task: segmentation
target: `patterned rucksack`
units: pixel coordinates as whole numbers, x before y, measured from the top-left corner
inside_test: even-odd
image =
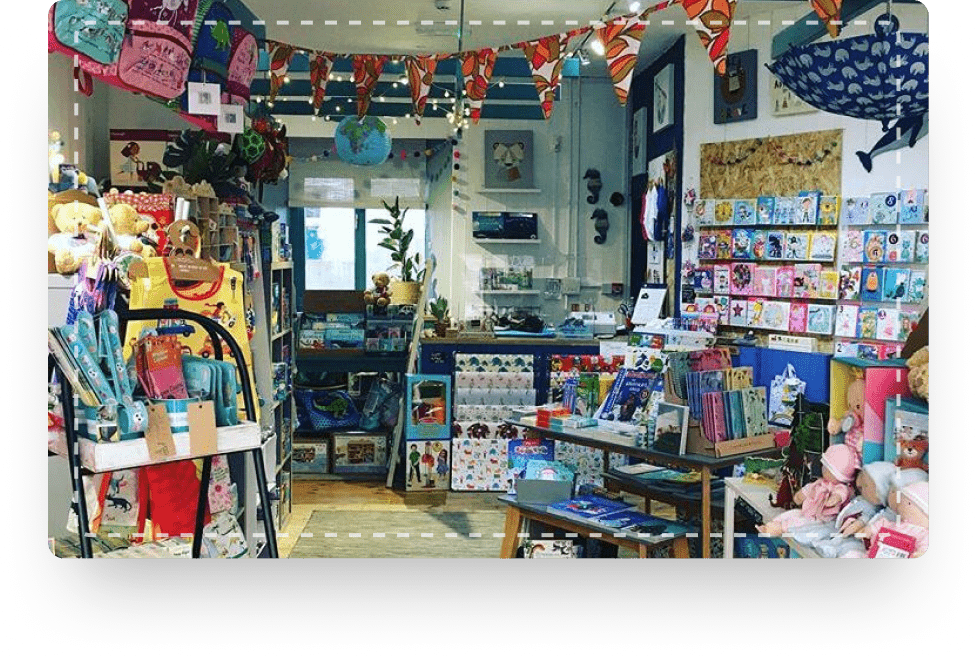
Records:
[[[195,23],[195,40],[187,82],[195,82],[219,84],[222,89],[226,87],[231,50],[231,35],[233,15],[224,3],[214,0],[200,0]],[[188,90],[181,99],[181,110],[188,111]]]
[[[198,0],[129,0],[129,19],[118,65],[118,79],[129,90],[168,100],[177,98],[184,92],[191,62],[191,55]]]
[[[128,4],[123,0],[102,0],[95,2],[84,0],[60,0],[51,6],[49,13],[49,52],[59,52],[71,56],[78,55],[78,60],[74,75],[79,83],[79,90],[88,95],[92,92],[91,75],[108,78],[117,75],[117,64],[123,41],[128,14]]]

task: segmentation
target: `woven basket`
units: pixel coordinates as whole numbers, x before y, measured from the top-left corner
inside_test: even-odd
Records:
[[[414,282],[392,281],[390,284],[391,305],[415,305],[419,302],[421,289],[419,282]]]

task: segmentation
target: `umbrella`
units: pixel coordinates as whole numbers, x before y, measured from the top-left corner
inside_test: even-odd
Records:
[[[802,100],[823,111],[850,117],[881,121],[886,131],[891,121],[910,119],[921,121],[924,114],[928,112],[928,34],[900,32],[898,19],[889,13],[877,18],[874,34],[792,48],[768,67],[777,78]]]

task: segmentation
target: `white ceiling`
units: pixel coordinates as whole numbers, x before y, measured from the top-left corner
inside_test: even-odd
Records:
[[[435,7],[435,0],[357,1],[325,2],[318,0],[244,0],[245,4],[261,19],[265,20],[268,38],[299,45],[342,53],[378,52],[383,54],[453,52],[458,50],[457,25],[445,25],[446,21],[461,21],[462,0],[445,0],[451,8],[442,12]],[[573,29],[599,19],[612,6],[610,15],[629,13],[630,0],[561,0],[555,3],[538,0],[463,0],[465,32],[462,43],[464,49],[503,45]],[[684,24],[686,16],[681,6],[674,6],[656,14],[663,20],[674,20],[675,25],[662,25],[660,20],[652,20],[644,39],[641,54],[653,55],[664,50],[682,32],[693,36],[693,30]],[[811,10],[806,0],[782,1],[740,0],[736,12],[737,20],[796,6],[799,15]],[[647,7],[652,1],[644,0],[640,7]],[[374,21],[385,21],[385,25],[374,25]],[[567,25],[567,21],[578,21],[578,25]],[[350,25],[350,21],[361,21],[360,25]]]

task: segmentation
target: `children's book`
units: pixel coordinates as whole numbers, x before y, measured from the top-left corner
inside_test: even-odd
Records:
[[[547,512],[572,519],[578,519],[591,520],[599,516],[631,508],[628,504],[593,495],[584,495],[572,499],[551,504],[547,508]]]
[[[734,201],[734,218],[733,220],[735,225],[755,225],[757,221],[756,199],[740,199]]]
[[[726,264],[714,265],[713,272],[713,290],[715,294],[730,294],[731,269],[730,265]]]
[[[883,263],[886,250],[887,235],[887,231],[864,231],[863,236],[863,261],[869,263]]]
[[[791,305],[789,327],[789,332],[801,333],[806,332],[807,322],[807,303],[793,302]]]
[[[819,287],[819,297],[823,299],[837,299],[839,294],[839,272],[835,270],[822,270],[820,274]]]
[[[698,253],[699,260],[717,259],[717,239],[715,234],[703,232],[699,234]]]
[[[726,226],[733,224],[734,208],[734,200],[715,200],[714,213],[715,225]]]
[[[808,259],[809,251],[810,233],[806,232],[791,232],[787,234],[784,255],[784,259],[795,260],[804,260]]]
[[[897,337],[898,333],[900,313],[898,310],[891,308],[878,308],[877,312],[876,331],[876,338],[882,340],[894,341]]]
[[[732,231],[732,259],[752,259],[752,239],[753,231],[749,229],[741,228]]]
[[[715,201],[712,199],[697,199],[693,208],[693,216],[698,226],[702,227],[714,225],[715,222],[714,217]]]
[[[904,300],[908,303],[920,303],[924,300],[927,281],[927,272],[923,270],[913,270],[911,276],[908,291]]]
[[[919,313],[915,311],[906,311],[902,310],[900,314],[899,319],[899,328],[897,336],[897,340],[903,342],[908,338],[911,333],[917,326],[919,318]]]
[[[732,259],[732,234],[731,230],[720,230],[715,233],[716,237],[716,245],[717,259],[724,260]]]
[[[713,290],[713,268],[710,266],[703,266],[695,269],[693,273],[693,286],[696,293],[712,294]]]
[[[807,327],[807,332],[811,333],[828,335],[832,334],[834,326],[834,306],[828,305],[811,304],[808,306]]]
[[[885,263],[897,263],[901,261],[903,234],[897,231],[892,231],[887,234],[885,249]]]
[[[858,265],[842,265],[839,273],[838,294],[838,299],[842,300],[855,301],[860,299],[861,283],[861,275],[862,267]]]
[[[775,204],[776,198],[772,196],[760,196],[756,202],[756,206],[757,224],[762,225],[772,225],[774,222]]]
[[[611,389],[595,416],[599,420],[624,423],[635,423],[647,407],[653,393],[663,390],[663,379],[661,373],[649,371],[636,371],[622,368],[618,373]]]
[[[766,255],[767,239],[767,232],[764,230],[754,230],[752,236],[752,243],[751,247],[752,251],[751,255],[751,259],[756,260],[760,260],[765,259]]]
[[[860,301],[878,301],[882,300],[883,294],[883,280],[884,270],[880,267],[862,266],[861,279]]]
[[[927,193],[925,190],[902,190],[900,197],[901,202],[899,213],[899,221],[904,224],[914,224],[923,223],[928,220],[925,214],[925,205]]]
[[[553,440],[527,437],[508,440],[508,464],[510,484],[510,491],[514,492],[514,479],[524,478],[527,463],[532,460],[540,460],[553,461],[555,457],[555,444]]]
[[[857,319],[859,306],[855,305],[838,304],[836,311],[836,317],[834,334],[838,337],[857,337]]]
[[[739,299],[733,298],[730,303],[730,307],[729,324],[733,326],[748,326],[748,308],[750,304],[747,299]]]
[[[670,521],[633,510],[624,510],[618,512],[602,515],[594,519],[594,523],[602,527],[608,532],[624,532],[635,533],[641,536],[657,536],[663,534],[681,535],[689,530],[684,526]]]
[[[689,410],[687,406],[677,405],[661,402],[658,406],[658,412],[655,423],[653,443],[653,448],[658,451],[679,455],[684,455],[686,450]]]
[[[790,301],[772,301],[768,299],[764,302],[762,316],[762,325],[766,328],[779,331],[789,331],[789,326],[791,307]]]
[[[782,298],[787,298],[792,297],[793,293],[794,275],[794,267],[790,265],[776,267],[776,287],[775,296]]]
[[[858,312],[857,327],[857,337],[864,339],[875,339],[877,336],[877,308],[861,307]]]
[[[819,199],[820,193],[815,191],[813,192],[806,191],[800,193],[796,200],[796,209],[794,219],[794,224],[807,225],[816,225],[819,208]]]
[[[841,225],[866,225],[869,221],[870,197],[850,197],[844,199],[841,214]]]
[[[835,256],[836,244],[837,237],[833,232],[825,231],[818,231],[811,234],[809,252],[809,259],[814,260],[829,261],[833,261]]]
[[[791,225],[795,223],[796,203],[796,197],[780,196],[775,198],[773,219],[773,223],[777,225]]]
[[[766,392],[766,387],[752,387],[742,391],[743,416],[745,421],[746,435],[751,437],[767,433],[769,429],[767,417]]]
[[[845,230],[841,235],[839,259],[841,263],[850,262],[862,262],[864,251],[864,237],[862,231],[858,230]]]
[[[899,199],[897,194],[886,192],[872,194],[870,197],[869,223],[876,224],[897,224]]]
[[[756,265],[751,263],[737,263],[732,265],[731,274],[731,293],[735,295],[749,294],[753,293],[753,283]]]
[[[883,300],[892,301],[900,300],[907,301],[907,296],[909,289],[909,285],[912,273],[911,270],[902,268],[885,268],[884,273],[884,277]]]
[[[754,372],[752,366],[741,366],[728,369],[723,371],[725,378],[725,388],[728,390],[742,389],[753,386]]]
[[[929,259],[929,234],[928,230],[916,230],[915,257],[915,261],[921,263],[928,263]]]
[[[776,296],[776,277],[777,267],[769,266],[756,266],[752,289],[752,293],[762,296]]]
[[[762,321],[763,321],[762,317],[764,309],[765,299],[758,297],[749,298],[748,315],[748,325],[752,327],[760,327],[763,325]]]
[[[792,296],[795,298],[806,298],[810,299],[819,297],[819,282],[821,267],[819,264],[798,264],[794,266],[794,287]]]
[[[784,249],[785,233],[778,231],[769,231],[766,236],[766,248],[765,259],[783,259],[784,255]]]
[[[832,226],[838,224],[839,218],[839,198],[836,196],[821,196],[819,207],[819,224]]]

